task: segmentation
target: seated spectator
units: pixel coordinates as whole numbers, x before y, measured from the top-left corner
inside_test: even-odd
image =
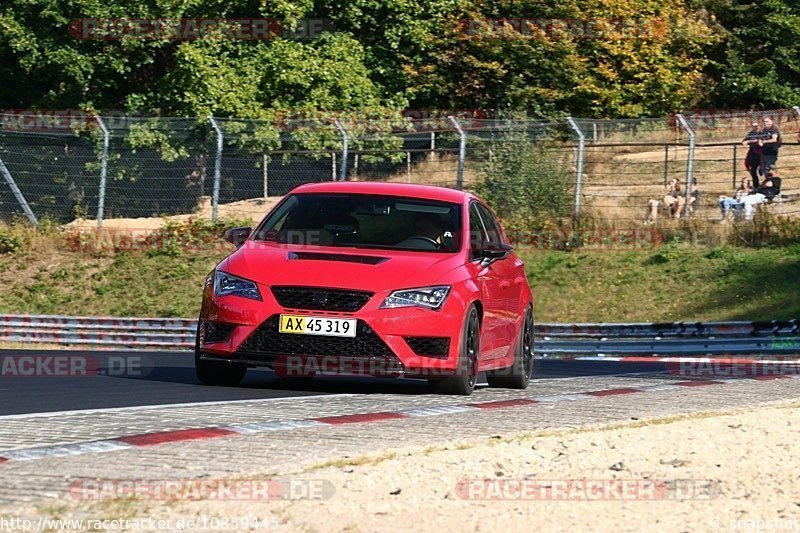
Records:
[[[719,196],[718,201],[722,214],[722,222],[726,221],[731,210],[733,210],[735,219],[740,218],[743,206],[742,201],[745,196],[749,195],[752,191],[751,179],[746,177],[742,179],[739,187],[735,192],[733,197],[723,195]]]
[[[675,219],[679,218],[685,204],[685,199],[681,187],[680,180],[676,179],[672,179],[666,189],[666,193],[663,197],[661,201],[652,199],[648,203],[648,216],[647,223],[652,223],[656,221],[658,214],[659,207],[663,206],[667,211],[668,215],[671,214]]]
[[[755,206],[759,204],[772,201],[780,192],[780,183],[781,179],[777,174],[777,168],[772,166],[772,169],[766,173],[763,183],[751,193],[743,198],[742,202],[744,209],[745,220],[752,220],[754,214]]]

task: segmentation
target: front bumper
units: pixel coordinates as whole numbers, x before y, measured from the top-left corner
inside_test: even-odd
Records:
[[[389,309],[378,308],[390,291],[377,292],[356,312],[344,312],[288,308],[279,304],[269,286],[258,285],[264,301],[257,301],[235,296],[214,297],[208,284],[204,293],[200,322],[199,349],[203,359],[223,360],[253,366],[267,366],[284,375],[334,374],[421,377],[451,376],[457,368],[464,311],[468,303],[453,289],[441,309],[433,310],[416,307]],[[278,333],[278,318],[280,314],[317,316],[358,319],[356,338],[349,338]]]

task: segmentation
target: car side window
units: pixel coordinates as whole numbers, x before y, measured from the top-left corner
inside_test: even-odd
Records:
[[[487,239],[485,229],[477,208],[477,204],[474,203],[470,205],[469,214],[469,225],[470,259],[475,259],[481,257],[481,243]]]
[[[499,223],[488,208],[481,204],[476,204],[478,210],[485,226],[489,242],[496,245],[503,244],[503,239]]]

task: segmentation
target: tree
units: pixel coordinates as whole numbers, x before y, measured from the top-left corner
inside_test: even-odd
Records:
[[[711,62],[707,71],[710,81],[704,104],[710,107],[724,107],[738,109],[760,108],[767,109],[791,107],[800,103],[800,4],[792,0],[764,0],[758,1],[706,0],[697,3],[707,10],[708,18],[714,21],[722,39],[708,52]]]

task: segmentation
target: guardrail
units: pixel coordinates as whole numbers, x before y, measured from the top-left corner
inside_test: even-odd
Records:
[[[55,315],[0,315],[0,342],[33,343],[140,349],[146,348],[169,349],[185,349],[194,347],[197,320],[181,318],[90,317],[79,317]]]
[[[539,355],[579,355],[596,354],[619,355],[727,355],[764,354],[800,354],[800,320],[779,321],[629,323],[539,324],[536,328],[537,341],[534,347]]]
[[[574,355],[597,354],[620,355],[652,355],[779,354],[800,353],[800,320],[771,321],[638,323],[599,323],[565,324],[543,323],[536,326],[535,352],[541,355]],[[54,315],[0,315],[0,342],[33,343],[103,347],[122,349],[193,349],[195,338],[196,318],[77,317]]]

